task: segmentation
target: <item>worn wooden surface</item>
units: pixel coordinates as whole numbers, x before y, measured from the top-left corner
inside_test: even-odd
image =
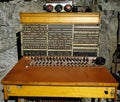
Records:
[[[23,58],[14,66],[14,67],[6,76],[2,81],[3,84],[19,84],[36,85],[76,85],[93,86],[117,86],[118,84],[117,82],[108,71],[105,67],[101,66],[93,67],[65,67],[61,66],[56,67],[46,66],[30,66],[27,68],[24,66],[30,61]]]

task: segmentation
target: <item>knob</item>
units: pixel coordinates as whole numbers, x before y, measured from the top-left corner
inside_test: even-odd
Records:
[[[46,9],[48,12],[52,12],[53,10],[53,6],[52,5],[48,5],[47,4]]]
[[[68,5],[65,6],[64,9],[67,13],[68,12],[72,11],[72,6],[68,4]]]
[[[104,59],[106,58],[101,57],[97,57],[95,61],[95,64],[100,65],[104,65],[106,60]]]
[[[63,7],[61,6],[63,5],[57,5],[56,4],[55,9],[57,12],[61,12]]]
[[[65,5],[64,9],[67,13],[68,12],[72,11],[72,6],[68,4],[69,5]]]

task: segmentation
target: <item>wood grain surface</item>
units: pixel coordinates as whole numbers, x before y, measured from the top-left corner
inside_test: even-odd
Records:
[[[24,66],[30,61],[23,58],[22,58],[2,80],[2,84],[17,85],[15,84],[22,85],[69,85],[92,86],[118,86],[118,84],[117,82],[108,71],[105,67],[101,66],[93,67],[63,67],[57,66],[59,67],[43,66],[30,66],[27,68]]]

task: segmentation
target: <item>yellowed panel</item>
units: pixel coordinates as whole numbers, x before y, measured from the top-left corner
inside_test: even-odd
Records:
[[[18,86],[12,85],[7,88],[9,89],[8,96],[30,96],[39,97],[37,96],[41,97],[43,96],[54,97],[80,97],[95,98],[114,98],[115,94],[115,87],[75,87],[71,86],[73,87],[67,86]],[[105,94],[105,91],[109,92],[107,93],[109,94]]]
[[[27,24],[99,24],[100,22],[100,13],[96,12],[98,13],[21,13],[20,16],[21,17],[20,20],[23,25],[24,23]]]

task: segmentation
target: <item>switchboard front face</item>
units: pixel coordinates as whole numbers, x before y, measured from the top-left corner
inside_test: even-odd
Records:
[[[23,24],[22,27],[22,33],[21,38],[22,46],[22,55],[25,56],[46,56],[95,56],[93,57],[97,56],[99,48],[98,49],[99,39],[99,25],[91,25],[73,24]]]
[[[98,13],[21,13],[21,27],[22,25],[21,34],[21,50],[22,56],[72,56],[97,57],[99,54],[99,40],[100,20],[100,14]]]

